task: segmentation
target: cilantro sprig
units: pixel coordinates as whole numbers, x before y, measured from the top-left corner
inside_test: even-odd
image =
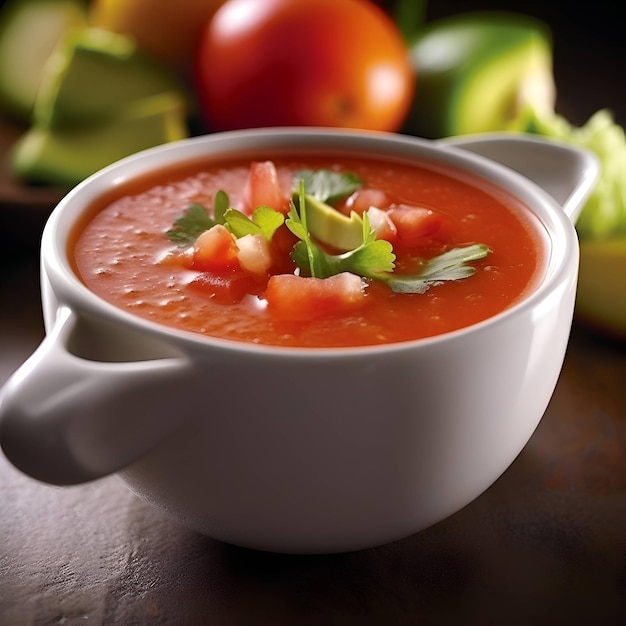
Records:
[[[169,239],[181,245],[188,245],[192,244],[202,232],[209,229],[218,222],[210,216],[207,210],[203,205],[197,203],[193,203],[188,206],[183,215],[175,220],[173,228],[165,232]]]
[[[490,250],[485,244],[474,244],[468,246],[452,249],[425,262],[420,271],[416,274],[404,275],[389,275],[383,278],[388,285],[394,292],[420,294],[426,292],[430,287],[446,281],[465,279],[476,273],[476,268],[466,264],[484,258],[489,254]]]

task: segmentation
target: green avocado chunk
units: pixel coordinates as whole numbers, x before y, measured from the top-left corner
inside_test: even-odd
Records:
[[[317,199],[310,195],[306,195],[306,211],[307,227],[311,235],[319,241],[340,251],[348,251],[357,247],[363,242],[363,220],[357,213],[352,212],[349,217],[328,204]],[[294,194],[294,202],[298,202],[297,194]]]
[[[86,0],[8,0],[0,10],[0,105],[6,113],[20,120],[27,121],[31,116],[46,62],[57,46],[69,32],[86,26]]]
[[[403,129],[406,133],[431,138],[508,129],[518,120],[520,110],[529,105],[538,110],[553,110],[556,91],[554,82],[551,33],[544,23],[528,16],[506,12],[485,12],[479,11],[459,14],[427,23],[410,46],[410,54],[417,77],[414,103]]]
[[[177,91],[184,95],[184,90],[177,78],[163,67],[146,58],[138,49],[133,39],[124,35],[95,28],[85,28],[69,34],[64,42],[49,59],[45,67],[41,85],[34,109],[34,122],[38,125],[57,127],[65,125],[91,124],[116,115],[116,109],[123,107],[136,100],[165,92]]]
[[[185,119],[185,102],[177,92],[169,92],[135,101],[123,109],[117,109],[115,117],[105,119],[87,128],[72,126],[57,128],[35,125],[24,134],[13,147],[11,154],[11,163],[15,174],[25,182],[51,184],[66,187],[72,187],[102,168],[122,158],[147,148],[183,138],[187,135]]]

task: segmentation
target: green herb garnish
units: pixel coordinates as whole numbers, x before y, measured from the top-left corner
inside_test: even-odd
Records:
[[[230,203],[228,195],[224,190],[220,189],[216,192],[214,199],[214,209],[213,214],[215,223],[225,224],[225,215],[230,207]]]
[[[182,245],[188,245],[193,243],[201,233],[209,229],[217,223],[209,214],[206,208],[202,204],[193,203],[188,206],[183,215],[176,220],[172,229],[168,230],[166,234],[169,239]]]
[[[285,219],[283,214],[268,206],[260,206],[253,212],[252,219],[236,209],[230,208],[224,213],[224,221],[227,228],[238,238],[248,234],[260,234],[264,236],[267,241],[271,241],[274,232],[284,223]]]
[[[485,244],[475,244],[464,247],[452,249],[425,262],[420,272],[410,275],[388,275],[383,279],[395,293],[414,293],[419,294],[423,293],[433,286],[445,281],[464,279],[476,273],[476,269],[466,263],[481,259],[487,256],[490,250]]]
[[[359,177],[352,173],[342,173],[327,169],[312,170],[308,169],[302,169],[295,173],[293,180],[293,193],[297,193],[299,188],[299,181],[303,181],[308,195],[322,202],[328,203],[332,203],[347,197],[357,190],[362,186],[362,181]]]

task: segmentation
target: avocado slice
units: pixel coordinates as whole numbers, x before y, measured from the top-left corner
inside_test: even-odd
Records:
[[[325,244],[341,251],[353,250],[363,243],[363,220],[357,213],[353,212],[348,216],[340,212],[330,205],[310,195],[305,195],[307,229],[312,237]],[[293,194],[293,199],[297,206],[299,198],[297,194]]]
[[[87,128],[72,126],[57,128],[35,125],[24,134],[13,147],[10,157],[13,170],[19,178],[28,183],[52,184],[63,187],[72,187],[102,168],[124,157],[144,149],[186,137],[185,103],[178,92],[168,92],[138,100],[121,109],[117,109],[115,117],[107,118]]]
[[[96,28],[84,28],[69,34],[63,43],[49,59],[45,66],[40,90],[34,107],[34,123],[41,126],[59,127],[65,125],[91,124],[116,115],[115,110],[139,99],[165,92],[179,91],[182,96],[185,91],[177,78],[168,70],[145,57],[138,49],[133,39],[125,35],[110,32]]]
[[[30,119],[34,106],[45,64],[59,43],[69,32],[86,26],[86,0],[8,0],[0,11],[0,104],[7,113],[19,120],[26,121]]]
[[[406,133],[431,138],[479,132],[514,129],[520,113],[529,104],[536,110],[554,110],[556,92],[554,81],[551,33],[544,23],[531,17],[515,13],[492,11],[479,11],[459,14],[427,23],[410,45],[410,55],[417,77],[414,102],[403,129]]]

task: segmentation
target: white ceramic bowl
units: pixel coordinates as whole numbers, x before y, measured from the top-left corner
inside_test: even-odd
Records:
[[[191,139],[149,150],[110,166],[78,186],[59,204],[46,225],[41,248],[43,303],[47,335],[41,346],[4,387],[0,401],[0,442],[8,458],[25,473],[52,484],[73,484],[117,472],[136,494],[190,527],[219,540],[257,549],[301,553],[339,552],[371,547],[410,535],[459,510],[488,488],[510,465],[528,441],[544,413],[560,374],[572,321],[578,265],[578,245],[573,222],[598,173],[593,156],[573,148],[519,135],[476,136],[439,143],[396,135],[317,129],[270,129],[226,133]],[[522,302],[483,323],[435,338],[385,346],[314,350],[246,345],[177,331],[129,314],[95,297],[74,274],[66,254],[67,235],[90,202],[113,187],[153,169],[201,156],[254,151],[277,146],[296,149],[302,145],[376,153],[409,160],[417,158],[454,166],[499,185],[525,202],[544,226],[549,242],[549,258],[542,284]],[[276,395],[275,381],[287,381],[282,395]]]

